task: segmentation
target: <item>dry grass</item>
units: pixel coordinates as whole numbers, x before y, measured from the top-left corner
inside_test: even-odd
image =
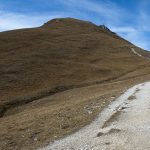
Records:
[[[93,120],[101,110],[111,102],[111,97],[119,95],[124,89],[130,86],[150,79],[149,73],[150,75],[149,61],[135,55],[131,52],[130,47],[133,47],[139,51],[142,55],[143,51],[114,34],[90,23],[69,19],[64,19],[59,21],[57,20],[50,22],[39,28],[19,30],[0,33],[0,91],[1,95],[0,102],[0,112],[3,117],[0,118],[0,148],[4,150],[16,149],[34,149],[44,144],[76,131]],[[85,108],[86,107],[93,113],[89,113]],[[144,52],[144,54],[148,54],[148,52]]]

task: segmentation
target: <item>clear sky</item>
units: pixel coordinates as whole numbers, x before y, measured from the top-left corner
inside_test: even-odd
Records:
[[[98,25],[104,24],[112,30],[133,43],[145,49],[150,50],[150,8],[150,0],[0,0],[0,31],[4,31],[9,30],[23,28],[34,27],[39,26],[51,19],[54,18],[67,17],[71,17],[91,21]]]

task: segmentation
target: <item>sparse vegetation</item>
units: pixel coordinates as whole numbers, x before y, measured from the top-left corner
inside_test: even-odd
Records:
[[[150,73],[149,60],[139,57],[132,53],[130,47],[134,47],[141,55],[149,56],[148,52],[142,50],[108,30],[95,25],[91,23],[69,18],[65,19],[60,19],[53,20],[38,28],[17,30],[0,33],[0,92],[1,96],[0,101],[0,148],[4,150],[30,149],[34,149],[42,145],[78,130],[78,129],[91,122],[104,107],[108,105],[113,100],[111,97],[116,97],[128,87],[137,83],[150,79]],[[87,113],[84,109],[86,105],[93,113]]]

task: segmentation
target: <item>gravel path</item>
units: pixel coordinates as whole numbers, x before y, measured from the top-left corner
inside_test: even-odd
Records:
[[[147,83],[140,84],[133,87],[128,90],[121,96],[117,100],[113,102],[100,114],[98,118],[89,125],[85,127],[77,132],[63,139],[61,139],[52,143],[46,147],[40,150],[150,150],[150,82],[145,82]]]

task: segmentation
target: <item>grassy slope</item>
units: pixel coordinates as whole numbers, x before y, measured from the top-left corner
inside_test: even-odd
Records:
[[[136,68],[146,62],[133,54],[129,47],[133,45],[118,37],[92,24],[70,19],[65,19],[67,20],[52,21],[42,27],[33,29],[19,30],[0,33],[0,72],[0,82],[1,104],[11,101],[21,96],[21,97],[33,94],[34,95],[39,92],[44,91],[58,91],[62,89],[67,89],[75,85],[79,85],[98,82],[106,79],[120,75]]]
[[[33,146],[32,140],[38,130],[41,140],[37,142],[37,146],[49,138],[53,139],[55,134],[59,136],[70,132],[84,125],[92,119],[95,115],[89,118],[82,113],[82,109],[86,104],[91,103],[90,97],[93,97],[94,93],[98,97],[102,96],[105,92],[110,96],[114,89],[110,82],[116,82],[115,88],[119,91],[124,89],[125,85],[129,86],[140,81],[148,80],[150,72],[149,65],[149,61],[136,55],[131,51],[130,47],[134,47],[140,54],[149,55],[148,52],[144,52],[140,49],[123,39],[112,33],[91,23],[72,19],[55,19],[38,28],[18,30],[0,33],[0,91],[1,95],[0,102],[0,106],[1,114],[5,116],[1,118],[2,123],[0,128],[6,128],[0,135],[4,137],[0,141],[3,141],[2,146],[7,149],[14,146],[16,149],[24,143],[24,146],[34,147]],[[72,115],[71,118],[75,121],[69,121],[76,126],[74,127],[70,126],[64,129],[61,129],[59,124],[56,119],[59,112]],[[63,93],[59,93],[59,92],[67,90],[68,96],[63,96]],[[92,90],[90,89],[84,93],[83,91],[90,87],[98,86]],[[44,100],[39,98],[46,97],[44,96],[50,96],[48,99]],[[20,134],[26,137],[19,140],[19,136]],[[105,99],[99,98],[100,104]],[[10,138],[7,139],[8,133],[12,134]],[[118,85],[118,82],[122,82],[124,86]],[[29,129],[34,133],[26,133]],[[55,125],[56,123],[56,129],[51,130]],[[11,125],[17,123],[17,127]],[[103,86],[103,84],[108,84],[108,86]],[[75,94],[75,99],[71,97]],[[106,103],[110,101],[109,97]],[[7,108],[7,112],[3,113]],[[33,117],[37,115],[37,119]],[[51,96],[55,93],[58,93],[53,96]],[[69,110],[74,108],[74,111]],[[20,116],[23,119],[19,120]],[[4,142],[8,143],[5,146]],[[23,104],[28,103],[27,106]],[[13,144],[9,143],[13,141]]]

